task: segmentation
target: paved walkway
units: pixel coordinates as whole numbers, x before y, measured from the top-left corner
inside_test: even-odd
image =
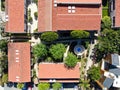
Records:
[[[38,77],[38,65],[37,62],[34,66],[34,68],[36,72],[36,76]]]
[[[93,52],[94,47],[97,43],[96,41],[93,45],[91,42],[90,47],[89,54],[87,60],[85,72],[86,77],[87,75],[87,71],[93,64],[93,60],[91,59],[91,55],[95,54]]]

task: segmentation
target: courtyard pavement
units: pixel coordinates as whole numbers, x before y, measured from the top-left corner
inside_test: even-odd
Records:
[[[30,31],[28,32],[33,33],[35,29],[37,29],[38,24],[38,20],[35,19],[34,14],[34,13],[38,11],[37,6],[35,3],[31,3],[28,7],[28,10],[31,9],[31,16],[33,20],[33,23],[32,24],[28,23],[28,26],[30,26]]]

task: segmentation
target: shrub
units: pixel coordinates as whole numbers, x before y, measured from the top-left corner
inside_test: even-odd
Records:
[[[22,89],[24,86],[24,84],[22,83],[18,83],[17,86],[17,88]]]
[[[55,60],[56,61],[62,61],[63,56],[65,51],[65,46],[62,44],[55,44],[57,45],[53,45],[51,46],[49,52],[50,50],[50,53]]]
[[[37,70],[33,69],[33,78],[34,78],[38,77],[36,75],[36,71]]]
[[[104,16],[102,19],[102,29],[106,29],[104,28],[110,29],[112,24],[111,21],[110,17],[108,16]]]
[[[104,7],[102,10],[102,17],[107,16],[108,16],[108,8]]]
[[[58,34],[56,32],[52,32],[48,31],[49,32],[45,32],[41,34],[41,38],[43,41],[50,42],[54,41],[58,39]]]
[[[33,33],[38,32],[38,28],[37,27],[34,31],[35,32]]]
[[[31,15],[31,9],[29,9],[28,12],[28,17],[32,16]]]
[[[1,0],[1,10],[4,11],[5,11],[5,0]]]
[[[7,45],[8,41],[6,40],[0,40],[0,50],[2,51],[6,51],[7,49]]]
[[[100,78],[100,67],[93,66],[88,70],[87,74],[88,72],[88,76],[91,80],[96,81],[94,80],[99,80]]]
[[[33,18],[31,17],[29,17],[28,22],[31,23],[33,22]]]
[[[38,0],[33,0],[33,2],[37,4],[38,2]]]
[[[49,90],[50,86],[50,84],[48,83],[39,83],[38,86],[38,90]]]
[[[47,57],[46,60],[46,62],[53,62],[53,59],[51,57]]]
[[[33,49],[33,55],[38,58],[41,58],[47,55],[47,49],[45,45],[43,44],[38,44],[34,46]]]
[[[0,86],[4,87],[4,82],[3,84],[1,77],[0,79]]]
[[[3,74],[2,78],[2,82],[5,83],[9,82],[8,81],[8,74]]]
[[[61,86],[62,87],[61,83],[55,82],[57,83],[52,84],[53,90],[60,90]]]
[[[38,16],[38,12],[35,12],[34,15],[34,16],[37,20]]]
[[[64,62],[67,67],[72,68],[76,66],[78,60],[76,56],[72,53],[69,52],[67,57],[65,58]]]
[[[81,30],[75,30],[71,32],[71,36],[74,38],[88,38],[90,36],[89,32]]]

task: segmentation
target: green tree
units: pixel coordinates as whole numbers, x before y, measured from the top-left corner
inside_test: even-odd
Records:
[[[111,23],[112,25],[111,20],[109,16],[104,16],[102,19],[102,29],[106,29],[104,28],[110,29],[111,27]]]
[[[17,86],[17,88],[22,89],[24,86],[24,84],[22,83],[18,83]]]
[[[84,80],[85,79],[82,80],[81,78],[79,86],[80,88],[81,86],[82,90],[89,90],[90,86],[89,82],[91,81],[89,79],[87,80],[88,79]]]
[[[50,84],[48,83],[39,83],[38,86],[38,90],[49,90],[50,86]]]
[[[2,78],[2,82],[5,83],[9,82],[8,81],[8,74],[3,74]]]
[[[86,31],[82,30],[75,30],[71,32],[71,36],[74,38],[88,38],[90,35],[90,33]]]
[[[38,44],[34,46],[33,49],[33,53],[35,57],[40,58],[45,57],[47,54],[47,49],[45,45],[43,44]]]
[[[62,86],[62,84],[58,82],[57,82],[53,84],[52,83],[53,90],[60,90],[60,89]]]
[[[58,39],[58,34],[55,32],[47,31],[49,32],[45,32],[41,34],[41,38],[43,41],[50,42],[54,41]]]
[[[72,53],[68,53],[68,55],[65,59],[64,62],[66,66],[72,68],[76,66],[78,60],[76,56]]]
[[[101,79],[100,78],[100,67],[92,66],[88,71],[87,73],[89,78],[94,81]]]
[[[0,79],[0,86],[4,87],[2,86],[4,86],[4,82],[3,84],[1,77]]]
[[[50,52],[50,53],[55,60],[56,61],[62,61],[63,56],[65,51],[65,45],[61,44],[54,44],[56,45],[52,45],[49,50]]]
[[[6,56],[5,52],[0,52],[0,74],[3,74],[9,72],[7,71],[8,67],[8,63],[7,54]]]
[[[98,38],[99,42],[98,45],[98,49],[99,51],[107,54],[108,53],[120,53],[120,33],[119,35],[120,31],[119,30],[117,31],[109,29],[104,29],[102,32],[101,36]]]
[[[6,40],[0,40],[0,50],[2,51],[6,51],[7,49],[7,45],[8,41]]]

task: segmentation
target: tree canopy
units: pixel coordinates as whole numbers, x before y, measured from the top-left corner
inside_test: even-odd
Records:
[[[49,90],[50,86],[50,84],[48,83],[39,83],[38,86],[38,90]]]
[[[2,53],[2,55],[0,55],[0,73],[6,73],[8,68],[8,62],[7,55]]]
[[[8,81],[8,74],[3,74],[2,78],[2,82],[5,83],[9,82]]]
[[[47,49],[45,45],[43,44],[38,44],[34,46],[33,49],[33,53],[35,57],[40,58],[41,58],[47,55]]]
[[[0,40],[0,50],[2,51],[6,51],[7,49],[7,45],[8,41],[6,40]]]
[[[98,47],[99,51],[106,53],[120,53],[120,31],[119,30],[117,31],[109,29],[104,29],[102,33],[101,34],[101,35],[98,40],[99,40],[99,42]]]
[[[55,60],[56,61],[62,61],[65,50],[65,45],[60,43],[58,44],[52,45],[49,50],[50,52],[50,53]]]
[[[88,71],[87,73],[89,78],[94,81],[97,80],[101,79],[100,78],[100,67],[92,66]]]
[[[60,90],[60,89],[62,86],[62,84],[58,82],[54,82],[56,83],[52,84],[53,90]]]
[[[55,32],[47,31],[49,32],[45,32],[41,34],[41,38],[43,41],[50,42],[54,41],[58,39],[58,34]]]
[[[65,58],[64,62],[67,67],[72,68],[76,66],[78,60],[76,56],[72,53],[69,52],[67,57]]]
[[[82,30],[75,30],[71,32],[71,36],[74,38],[88,38],[90,35],[90,33],[86,31]]]
[[[102,28],[105,29],[105,28],[110,29],[111,27],[111,20],[109,16],[104,16],[102,19]]]

